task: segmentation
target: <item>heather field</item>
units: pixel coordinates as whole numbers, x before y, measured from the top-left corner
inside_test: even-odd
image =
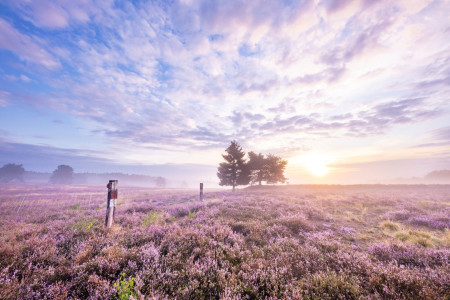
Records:
[[[450,299],[450,186],[306,186],[250,188],[237,191],[205,191],[205,200],[199,203],[197,191],[120,187],[115,226],[105,231],[106,187],[66,186],[2,185],[0,199],[0,299],[274,299]]]

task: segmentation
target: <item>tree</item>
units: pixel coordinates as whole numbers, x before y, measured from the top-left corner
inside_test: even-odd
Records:
[[[266,159],[265,159],[263,154],[259,153],[260,154],[257,154],[253,152],[249,152],[248,155],[249,156],[248,167],[250,171],[250,180],[252,184],[258,182],[260,186],[263,180],[264,181],[265,181],[267,177],[267,168]]]
[[[284,177],[284,173],[286,165],[287,165],[287,161],[282,159],[283,158],[270,154],[266,156],[266,160],[267,176],[265,179],[268,184],[272,184],[277,183],[279,182],[284,183],[286,182],[287,178]]]
[[[250,178],[252,183],[258,182],[260,186],[264,180],[269,184],[277,183],[279,182],[283,183],[287,180],[284,176],[284,171],[287,164],[287,161],[280,158],[280,157],[270,154],[265,157],[262,153],[257,154],[253,152],[248,152],[249,160],[248,165],[250,172]]]
[[[450,182],[450,170],[436,170],[429,173],[425,176],[425,179],[432,181],[446,182]]]
[[[158,176],[160,177],[156,177],[155,181],[155,185],[158,187],[165,187],[166,185],[166,179],[163,177],[162,177]]]
[[[9,182],[15,179],[21,182],[23,182],[23,175],[25,171],[22,165],[15,164],[9,163],[10,164],[6,164],[1,168],[0,169],[0,181],[3,182]]]
[[[244,158],[245,154],[240,145],[236,141],[232,141],[229,147],[225,151],[227,153],[221,156],[225,159],[225,162],[220,163],[217,174],[220,180],[219,185],[224,186],[232,186],[234,192],[236,186],[241,185],[248,185],[250,180],[250,172]]]
[[[55,171],[53,173],[50,179],[50,183],[59,184],[71,184],[73,180],[73,172],[74,174],[73,168],[67,165],[59,165]]]

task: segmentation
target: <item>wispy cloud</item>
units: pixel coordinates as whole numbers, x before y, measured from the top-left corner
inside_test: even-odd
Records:
[[[61,29],[71,25],[75,25],[89,22],[97,16],[101,14],[102,10],[106,9],[112,5],[112,1],[77,1],[61,0],[53,1],[47,0],[31,1],[20,0],[11,2],[11,5],[18,10],[23,18],[30,21],[37,27],[53,29]]]
[[[53,70],[59,68],[60,64],[58,60],[49,53],[45,48],[40,46],[34,41],[32,37],[21,33],[5,20],[0,17],[0,48],[8,50],[16,54],[20,59],[25,61],[39,64]]]
[[[354,142],[359,138],[384,136],[407,125],[424,124],[440,127],[449,113],[450,81],[449,56],[450,26],[446,12],[450,8],[446,1],[374,1],[363,0],[345,1],[190,1],[121,3],[110,1],[58,1],[10,1],[3,5],[8,8],[9,16],[0,13],[0,47],[18,57],[18,61],[2,62],[3,73],[25,79],[22,84],[0,84],[2,103],[23,103],[71,115],[89,124],[91,134],[107,141],[120,154],[125,148],[142,149],[158,149],[162,151],[219,150],[231,139],[242,139],[244,143],[263,151],[271,151],[274,147],[290,156],[309,148],[318,141],[345,139]],[[46,67],[45,73],[33,65]],[[263,139],[271,139],[275,146]],[[428,129],[419,133],[425,136]]]

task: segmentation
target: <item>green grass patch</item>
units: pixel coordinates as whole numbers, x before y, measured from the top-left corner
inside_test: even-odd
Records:
[[[387,220],[385,220],[379,224],[379,227],[384,230],[386,230],[390,232],[395,232],[399,230],[400,230],[401,226],[399,223],[394,222]]]
[[[394,237],[398,240],[403,242],[407,242],[419,245],[426,248],[433,247],[435,244],[440,243],[440,240],[436,238],[431,234],[428,232],[423,231],[419,230],[405,230],[403,231],[395,232]]]
[[[74,204],[70,206],[69,205],[69,209],[74,210],[78,210],[80,208],[81,204],[79,203],[75,203],[77,204]]]
[[[162,220],[162,216],[156,211],[151,211],[151,212],[147,214],[145,218],[143,220],[142,225],[144,226],[153,225],[158,223]]]
[[[396,232],[394,236],[397,239],[403,242],[405,242],[409,240],[410,240],[410,236],[408,232],[402,231],[398,232]]]

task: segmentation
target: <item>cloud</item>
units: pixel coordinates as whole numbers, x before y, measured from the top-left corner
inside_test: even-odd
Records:
[[[450,125],[449,127],[445,127],[437,129],[432,131],[432,137],[437,140],[443,140],[450,141]]]
[[[442,116],[443,110],[434,107],[426,108],[425,99],[413,99],[384,102],[361,110],[357,112],[329,116],[320,114],[296,115],[285,118],[276,116],[272,119],[265,119],[264,122],[258,124],[254,123],[252,129],[255,130],[254,135],[262,134],[266,135],[274,135],[288,132],[304,134],[305,133],[311,136],[324,137],[324,136],[338,138],[360,136],[367,136],[384,134],[388,130],[398,124],[414,124]],[[239,120],[239,126],[243,123],[243,114],[235,114],[233,120]]]
[[[112,1],[89,1],[51,0],[41,0],[35,1],[17,0],[9,4],[20,11],[23,17],[27,19],[37,27],[55,29],[61,29],[66,27],[73,23],[85,23],[90,21],[92,17],[94,17],[100,14],[102,9],[106,9],[110,7]]]
[[[371,24],[366,28],[360,28],[362,22],[357,19],[354,21],[349,21],[348,27],[347,31],[354,31],[351,33],[343,33],[343,43],[338,45],[323,53],[321,58],[323,62],[329,65],[333,65],[346,63],[354,59],[357,55],[361,55],[366,49],[371,49],[380,47],[379,40],[381,35],[392,25],[393,21],[391,20],[392,16],[383,16],[385,19],[377,20],[375,24]]]
[[[196,164],[135,164],[118,164],[111,160],[100,157],[102,153],[94,152],[88,152],[84,149],[65,149],[46,146],[42,146],[19,143],[14,143],[0,140],[0,166],[9,163],[14,163],[23,164],[26,170],[30,171],[51,172],[60,164],[64,164],[72,166],[76,172],[95,172],[99,173],[112,172],[116,172],[142,174],[154,176],[163,176],[173,180],[188,179],[190,180],[211,179],[210,173],[215,173],[216,166]]]
[[[413,148],[417,148],[436,147],[445,147],[450,145],[450,127],[444,127],[437,129],[433,130],[428,133],[428,139],[427,139],[429,142],[416,145],[413,146]],[[446,151],[448,150],[443,150]]]
[[[118,3],[90,1],[61,1],[22,1],[10,4],[14,9],[12,17],[1,19],[0,46],[13,52],[23,60],[42,65],[56,72],[44,73],[33,67],[22,73],[33,80],[27,85],[2,87],[7,94],[4,101],[44,107],[70,115],[89,124],[90,133],[108,141],[111,148],[156,149],[179,151],[193,149],[216,149],[235,137],[264,150],[268,139],[291,149],[291,140],[302,139],[294,146],[303,149],[310,140],[352,139],[356,137],[388,135],[392,128],[434,120],[446,114],[448,94],[448,30],[433,23],[449,24],[442,12],[449,6],[441,2],[424,9],[414,9],[414,16],[404,2],[367,1],[298,1],[290,3],[281,1],[191,1]]]
[[[10,51],[17,55],[22,60],[30,62],[39,64],[49,69],[54,70],[60,68],[60,62],[55,58],[47,51],[35,42],[32,37],[22,34],[9,23],[0,17],[0,48],[2,48]]]

